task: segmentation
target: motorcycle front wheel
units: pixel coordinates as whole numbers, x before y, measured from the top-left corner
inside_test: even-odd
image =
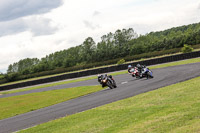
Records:
[[[113,89],[114,88],[109,80],[107,83],[107,86],[111,89]]]
[[[150,78],[153,78],[153,76],[149,71],[147,74],[147,80],[150,76]]]

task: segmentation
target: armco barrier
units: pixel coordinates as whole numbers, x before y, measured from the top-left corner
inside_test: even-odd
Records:
[[[58,76],[41,79],[30,81],[28,81],[20,83],[12,84],[13,85],[0,86],[0,91],[7,90],[11,89],[24,87],[46,83],[53,82],[61,80],[74,78],[86,76],[98,74],[102,73],[106,73],[116,71],[123,70],[127,69],[127,67],[129,64],[134,65],[139,64],[137,63],[148,65],[146,66],[153,65],[163,63],[164,63],[181,60],[186,59],[194,58],[196,57],[200,57],[200,51],[198,51],[189,53],[174,55],[170,56],[157,58],[153,59],[136,62],[132,63],[128,63],[120,65],[109,66],[109,67],[95,69],[78,72],[71,73],[67,74],[60,75]]]

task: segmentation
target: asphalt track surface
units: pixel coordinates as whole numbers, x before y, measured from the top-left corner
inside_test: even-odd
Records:
[[[83,86],[90,86],[99,85],[99,84],[96,79],[92,80],[89,80],[77,82],[71,83],[60,85],[49,87],[38,89],[30,90],[21,92],[13,93],[10,94],[0,95],[0,98],[10,97],[12,96],[23,95],[31,93],[41,92],[46,91],[60,89],[69,88]],[[29,88],[28,86],[27,88]]]
[[[190,64],[170,67],[162,68],[153,70],[154,79],[136,79],[127,74],[119,75],[114,77],[117,83],[118,87],[114,89],[104,89],[104,90],[74,99],[58,104],[30,112],[6,119],[0,120],[0,133],[12,132],[27,128],[56,119],[69,115],[84,111],[93,108],[113,102],[140,94],[146,92],[183,81],[196,77],[200,76],[200,63]],[[98,84],[97,79],[91,80],[57,86],[53,88],[49,87],[43,90],[44,91],[55,89],[59,89],[77,86],[88,85],[94,85]]]

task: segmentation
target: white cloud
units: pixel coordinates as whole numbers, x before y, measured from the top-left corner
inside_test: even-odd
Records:
[[[48,12],[52,9],[58,7],[62,4],[62,0],[1,0],[0,3],[0,21],[6,21],[22,17],[35,14],[40,14]]]
[[[56,32],[58,29],[59,28],[53,25],[52,24],[52,20],[47,18],[39,17],[31,17],[31,18],[24,20],[26,24],[27,28],[27,30],[30,30],[35,36],[46,35],[52,34]]]
[[[93,17],[97,16],[101,14],[99,11],[94,11],[93,16]]]
[[[52,34],[57,31],[57,27],[51,25],[51,20],[49,19],[37,16],[32,16],[34,17],[30,17],[21,19],[16,19],[12,21],[0,22],[0,37],[2,36],[16,34],[21,32],[28,31],[32,32],[34,36],[43,35],[47,35]]]
[[[86,20],[83,21],[83,22],[87,28],[94,30],[98,28],[99,28],[101,27],[97,24],[93,24],[93,23]]]

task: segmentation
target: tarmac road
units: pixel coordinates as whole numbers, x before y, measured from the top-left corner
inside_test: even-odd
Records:
[[[51,90],[62,89],[75,87],[82,86],[90,86],[99,85],[99,82],[98,84],[97,79],[92,79],[94,80],[89,80],[77,82],[71,83],[60,85],[55,86],[51,87],[49,87],[38,89],[31,90],[20,92],[8,94],[0,95],[0,98],[2,98],[14,96],[27,94],[32,93],[47,91]]]
[[[12,132],[27,128],[55,119],[80,112],[93,108],[106,104],[119,100],[137,95],[141,93],[147,92],[153,90],[166,86],[190,79],[196,77],[200,76],[200,63],[193,63],[195,64],[190,64],[170,67],[157,69],[153,70],[154,79],[136,79],[127,74],[119,75],[114,77],[117,83],[118,87],[114,89],[107,89],[94,93],[74,99],[58,104],[20,115],[6,119],[0,120],[0,133]],[[98,84],[97,80],[82,81],[78,83],[68,84],[63,86],[64,88],[71,87],[78,85],[93,85]],[[57,87],[57,89],[61,89],[63,87]]]

